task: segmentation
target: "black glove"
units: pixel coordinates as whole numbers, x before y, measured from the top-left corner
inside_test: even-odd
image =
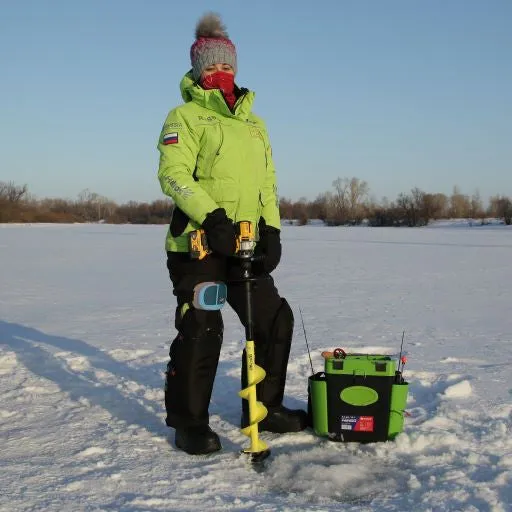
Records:
[[[270,273],[277,267],[280,261],[282,250],[280,238],[280,230],[271,226],[267,226],[263,216],[258,223],[259,237],[258,252],[264,256],[263,261],[263,267],[265,272]]]
[[[213,251],[226,256],[231,256],[235,253],[236,247],[236,230],[232,221],[228,218],[224,209],[222,207],[208,213],[202,224],[206,234],[209,247]]]

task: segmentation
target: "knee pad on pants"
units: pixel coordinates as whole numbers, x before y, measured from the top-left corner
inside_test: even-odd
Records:
[[[179,324],[179,333],[170,347],[170,360],[167,368],[165,400],[167,412],[167,425],[175,427],[208,423],[208,409],[216,373],[222,343],[223,325],[220,311],[208,311],[198,310],[192,307],[185,312]]]

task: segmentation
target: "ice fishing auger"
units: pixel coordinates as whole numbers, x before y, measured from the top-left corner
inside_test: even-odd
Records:
[[[264,380],[266,374],[264,369],[256,364],[252,309],[252,284],[255,280],[252,275],[252,263],[254,259],[255,237],[251,221],[239,221],[237,225],[237,235],[235,256],[240,259],[242,274],[240,281],[244,284],[247,316],[245,329],[246,339],[245,351],[246,355],[246,372],[247,382],[246,387],[239,392],[240,397],[248,401],[249,419],[249,425],[241,429],[242,433],[250,438],[250,446],[243,451],[251,456],[252,462],[260,462],[270,455],[270,451],[265,442],[259,439],[258,424],[267,416],[267,408],[256,398],[256,385]],[[227,294],[225,283],[201,283],[194,291],[194,305],[201,309],[220,309],[225,302]],[[189,251],[192,258],[201,260],[211,253],[204,230],[199,229],[189,233]]]
[[[242,281],[244,283],[247,315],[246,322],[246,343],[245,347],[246,357],[246,372],[247,382],[246,387],[239,392],[240,397],[248,401],[249,417],[249,425],[241,429],[242,433],[250,438],[250,446],[242,452],[250,454],[253,461],[261,461],[270,455],[270,451],[266,443],[259,439],[258,424],[267,416],[267,408],[256,398],[256,385],[264,380],[266,374],[264,369],[256,364],[253,328],[252,305],[252,284],[254,280],[252,276],[252,264],[255,245],[255,238],[252,224],[247,221],[242,221],[237,224],[238,230],[236,255],[241,259]]]

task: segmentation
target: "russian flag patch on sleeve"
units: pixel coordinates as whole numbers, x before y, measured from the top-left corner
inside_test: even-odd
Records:
[[[164,145],[174,144],[178,143],[178,132],[172,132],[164,135],[162,141]]]

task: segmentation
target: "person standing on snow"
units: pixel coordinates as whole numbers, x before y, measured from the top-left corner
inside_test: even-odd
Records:
[[[294,320],[292,311],[286,300],[279,295],[270,275],[281,259],[280,224],[275,172],[268,135],[263,121],[251,112],[255,93],[234,84],[237,71],[237,51],[218,16],[211,12],[200,19],[196,28],[196,39],[190,50],[192,70],[185,75],[180,85],[184,103],[168,113],[159,140],[160,161],[158,175],[163,192],[172,198],[175,205],[166,239],[167,265],[177,303],[175,326],[178,333],[170,348],[165,390],[166,424],[175,429],[175,446],[190,454],[207,454],[221,449],[219,438],[209,425],[209,406],[223,338],[223,323],[220,311],[199,309],[193,305],[194,287],[200,283],[215,281],[227,284],[227,301],[244,324],[246,320],[244,284],[235,281],[241,277],[240,262],[234,255],[236,244],[236,221],[246,220],[258,227],[258,241],[255,252],[263,258],[253,264],[253,275],[258,278],[252,289],[256,361],[266,372],[266,379],[257,386],[257,397],[268,409],[268,416],[259,423],[260,430],[282,433],[304,430],[307,423],[306,411],[288,409],[282,405]],[[188,233],[199,228],[204,229],[211,254],[200,260],[191,258],[188,246]],[[243,401],[242,425],[248,424],[246,401]],[[245,356],[242,371],[242,383],[245,378]]]

